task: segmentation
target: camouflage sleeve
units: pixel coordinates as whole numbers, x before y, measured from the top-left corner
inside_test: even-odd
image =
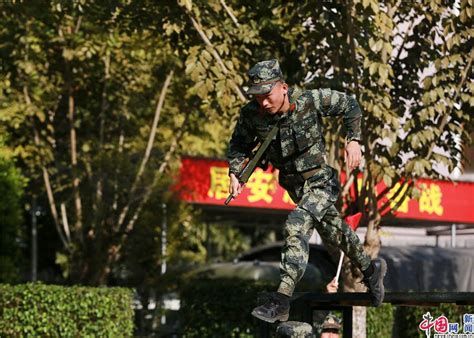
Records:
[[[246,121],[243,113],[241,113],[238,120],[229,143],[227,154],[227,158],[229,165],[229,174],[233,173],[237,175],[241,170],[244,165],[245,161],[250,155],[252,151],[256,144],[256,140],[251,128]]]
[[[312,90],[312,95],[317,109],[321,112],[323,116],[330,116],[343,115],[343,120],[347,133],[347,140],[361,140],[361,124],[362,112],[356,100],[351,96],[347,94],[329,89]]]

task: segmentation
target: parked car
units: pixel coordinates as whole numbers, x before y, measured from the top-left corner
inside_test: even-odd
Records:
[[[400,246],[398,247],[382,247],[378,255],[387,261],[388,271],[384,283],[387,291],[398,292],[416,291],[421,292],[437,291],[456,292],[474,292],[474,250],[467,248],[447,248],[424,246]],[[310,244],[309,266],[317,270],[323,281],[330,281],[336,272],[338,257],[336,252],[332,257],[323,245]],[[276,242],[271,244],[257,247],[243,253],[236,258],[236,262],[258,262],[262,263],[279,262],[281,248],[284,242]]]

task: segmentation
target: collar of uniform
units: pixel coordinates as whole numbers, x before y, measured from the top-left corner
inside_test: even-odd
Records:
[[[289,112],[292,113],[298,108],[298,99],[302,94],[302,93],[301,89],[294,87],[293,87],[288,90],[288,94],[289,98],[290,106]]]

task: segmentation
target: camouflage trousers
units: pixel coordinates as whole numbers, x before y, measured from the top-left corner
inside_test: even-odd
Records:
[[[295,187],[295,191],[289,192],[291,197],[298,195],[294,192],[298,190],[303,193],[296,201],[298,206],[289,214],[285,226],[285,243],[282,249],[280,266],[281,280],[278,292],[291,296],[297,283],[303,275],[307,265],[309,254],[309,240],[314,230],[317,230],[324,244],[331,249],[338,248],[343,251],[346,255],[359,269],[364,270],[369,266],[371,259],[364,251],[357,236],[347,223],[343,221],[334,204],[337,200],[340,190],[340,186],[336,170],[324,164],[320,171],[305,181],[303,187]]]

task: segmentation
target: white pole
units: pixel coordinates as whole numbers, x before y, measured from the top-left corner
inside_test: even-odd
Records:
[[[167,208],[165,203],[163,203],[162,206],[162,218],[161,241],[161,260],[162,258],[161,265],[161,275],[164,275],[166,273],[167,267],[166,257],[167,253],[167,226],[168,228],[167,221]],[[164,325],[166,324],[166,314],[161,315],[161,324]],[[164,307],[164,300],[162,295],[162,307]]]
[[[38,259],[37,252],[38,254],[37,243],[37,217],[39,214],[37,204],[36,196],[33,196],[31,211],[31,218],[32,216],[31,225],[31,239],[32,243],[31,256],[31,281],[36,283],[37,279],[37,271]]]
[[[341,251],[340,260],[339,258],[339,263],[336,276],[335,279],[336,282],[338,282],[342,266],[343,259],[344,255],[344,253],[345,252]]]

